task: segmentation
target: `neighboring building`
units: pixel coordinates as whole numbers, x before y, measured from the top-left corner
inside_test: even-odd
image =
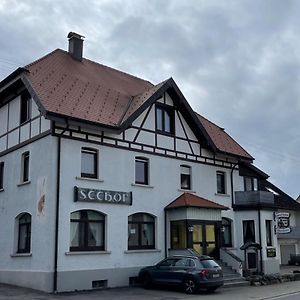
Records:
[[[244,268],[255,265],[252,255],[248,256],[239,248],[248,242],[255,242],[260,245],[257,268],[266,273],[278,272],[281,258],[278,243],[283,247],[285,240],[278,240],[274,230],[274,213],[278,210],[277,195],[266,186],[268,176],[253,165],[253,157],[247,152],[221,128],[193,111],[172,78],[156,85],[133,76],[82,58],[82,38],[79,34],[69,33],[69,52],[58,49],[23,68],[19,68],[0,83],[0,253],[0,281],[47,291],[67,291],[128,285],[133,282],[140,268],[158,261],[168,255],[188,248],[225,260],[232,254],[244,261]],[[299,204],[291,209],[296,216]],[[285,203],[280,208],[286,210]]]

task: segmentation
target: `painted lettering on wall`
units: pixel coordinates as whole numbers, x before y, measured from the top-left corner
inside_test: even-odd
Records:
[[[74,202],[98,202],[115,204],[119,204],[132,205],[132,193],[130,192],[111,191],[107,190],[103,190],[84,188],[79,187],[75,186],[74,189]]]

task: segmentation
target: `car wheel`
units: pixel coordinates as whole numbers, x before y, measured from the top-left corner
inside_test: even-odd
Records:
[[[194,280],[195,279],[189,278],[188,278],[184,280],[184,289],[185,293],[189,294],[193,294],[196,290],[196,284]]]
[[[142,278],[142,283],[144,288],[148,289],[151,288],[152,284],[152,280],[151,276],[147,273],[145,273]]]

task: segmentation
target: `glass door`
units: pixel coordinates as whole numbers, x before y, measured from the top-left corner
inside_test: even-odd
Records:
[[[193,249],[198,253],[201,255],[204,254],[203,243],[203,226],[201,225],[193,225]]]
[[[215,256],[216,254],[216,241],[215,224],[197,224],[193,225],[193,249],[199,253],[200,255],[204,255]]]

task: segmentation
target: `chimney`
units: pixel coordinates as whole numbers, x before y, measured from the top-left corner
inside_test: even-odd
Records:
[[[69,32],[68,36],[67,37],[69,40],[69,47],[68,51],[69,53],[72,57],[73,58],[79,61],[82,61],[83,53],[83,41],[84,36],[81,35],[74,32]]]

